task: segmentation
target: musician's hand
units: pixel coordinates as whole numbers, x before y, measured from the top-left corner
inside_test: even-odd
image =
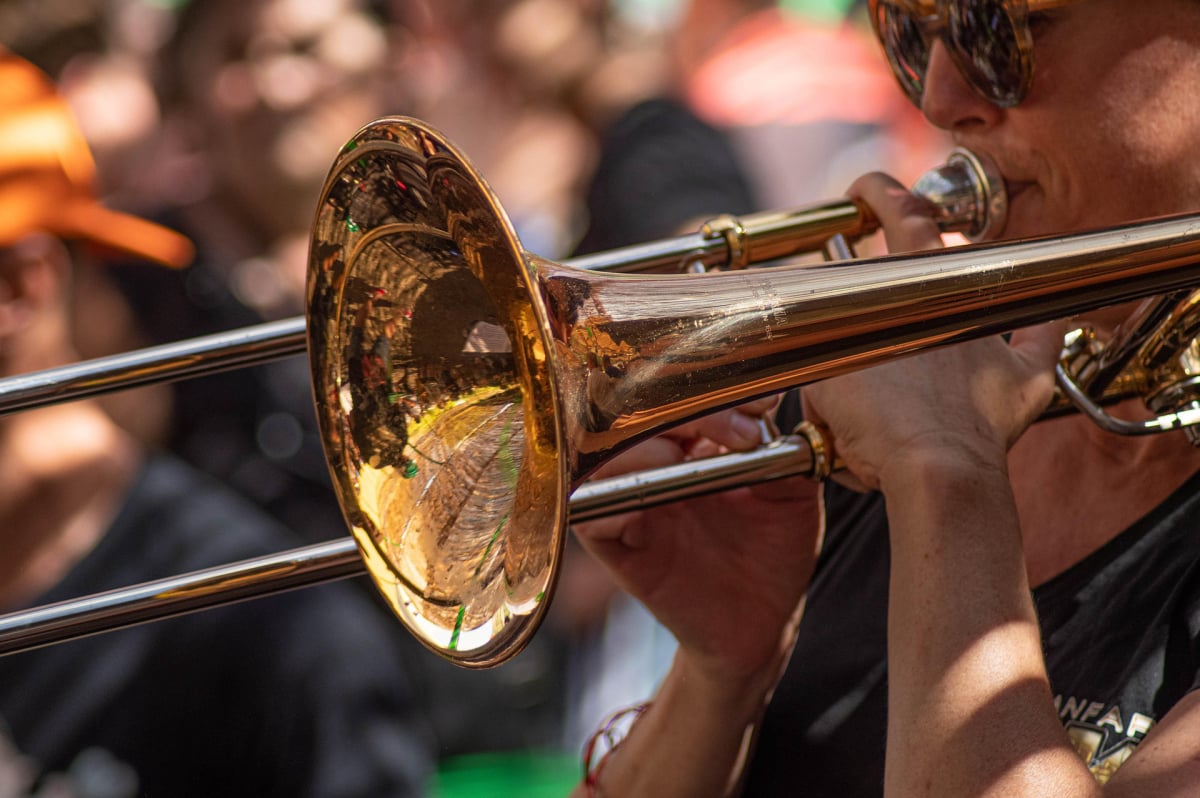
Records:
[[[679,640],[681,656],[690,658],[690,664],[719,684],[723,679],[731,688],[757,676],[770,683],[791,642],[790,622],[797,616],[797,606],[811,575],[819,542],[818,486],[798,477],[698,498],[576,526],[577,535],[587,549],[610,568],[620,586],[644,603]],[[725,450],[749,450],[762,443],[760,419],[774,402],[757,402],[708,417],[660,435],[612,462],[601,477],[677,463],[691,456]]]
[[[1009,343],[998,337],[947,347],[808,386],[804,391],[806,416],[831,428],[835,449],[861,487],[880,488],[890,468],[904,468],[915,458],[953,458],[956,466],[1005,468],[1007,450],[1050,401],[1053,389],[1052,367],[1061,349],[1065,324],[1052,324],[1016,332]],[[857,180],[849,193],[864,199],[880,217],[891,250],[916,250],[940,247],[940,237],[923,201],[913,197],[891,179],[876,173]]]
[[[1063,325],[1052,324],[1018,332],[1009,343],[998,337],[947,347],[809,386],[804,391],[807,416],[832,429],[832,444],[852,475],[867,489],[885,489],[888,474],[920,462],[972,469],[981,468],[1006,469],[1007,450],[1050,401],[1054,384],[1052,369],[1063,342]]]

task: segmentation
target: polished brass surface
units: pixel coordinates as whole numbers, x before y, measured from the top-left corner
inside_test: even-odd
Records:
[[[438,138],[417,135],[418,124],[401,122],[370,142],[351,142],[341,163],[354,163],[363,172],[355,178],[337,168],[314,237],[314,271],[339,267],[340,234],[363,233],[362,220],[372,220],[372,234],[355,237],[357,274],[315,281],[309,335],[325,368],[339,363],[345,368],[336,394],[326,394],[326,407],[353,408],[342,417],[328,413],[327,438],[350,441],[352,452],[338,488],[360,491],[347,506],[373,572],[395,607],[411,623],[440,631],[455,606],[454,628],[430,644],[436,649],[461,647],[461,631],[477,621],[453,597],[480,589],[478,582],[493,577],[491,605],[501,584],[506,597],[523,596],[536,611],[551,563],[538,549],[538,525],[530,525],[534,543],[519,542],[529,557],[530,589],[513,591],[510,574],[495,580],[496,557],[456,568],[455,556],[475,557],[485,536],[498,554],[508,549],[511,529],[481,530],[456,539],[424,563],[406,554],[396,567],[397,552],[412,552],[412,536],[384,547],[363,543],[384,538],[370,534],[404,511],[387,479],[396,475],[420,479],[418,461],[404,449],[416,451],[429,432],[391,424],[400,412],[425,403],[453,401],[457,386],[435,381],[438,400],[421,394],[427,380],[408,374],[407,393],[392,381],[391,353],[404,339],[392,337],[405,302],[419,302],[425,287],[419,283],[391,286],[390,259],[395,251],[409,254],[405,264],[456,280],[462,254],[451,232],[476,243],[464,248],[475,255],[492,247],[508,226],[499,207],[472,204],[494,202],[479,178],[446,144],[415,152]],[[333,553],[298,550],[280,555],[291,563],[285,570],[267,558],[118,591],[97,601],[87,599],[0,617],[0,652],[4,653],[216,605],[250,591],[260,595],[347,574],[344,549]],[[0,414],[268,360],[305,349],[305,319],[292,319],[0,380]],[[579,268],[601,271],[684,270],[745,266],[821,248],[822,241],[853,240],[877,228],[877,221],[854,201],[840,200],[783,211],[770,211],[710,225],[695,234],[616,250],[573,261]],[[796,437],[756,452],[676,466],[585,486],[571,496],[571,517],[588,518],[792,474],[811,474],[813,458],[804,440]],[[946,230],[968,231],[1003,225],[1003,185],[967,156],[955,155],[917,186],[935,206],[946,205],[937,222]],[[525,397],[511,381],[530,370],[515,371],[505,328],[483,323],[467,370],[483,368],[496,378],[483,389],[503,409],[509,396]],[[470,446],[450,454],[445,464],[463,464],[471,496],[484,484],[503,494],[517,462],[537,462],[541,449],[520,448],[525,429],[519,406],[502,410],[515,421],[498,434],[516,433],[507,456],[476,474]],[[432,175],[443,180],[432,194],[463,190],[467,199],[450,202],[461,218],[439,218],[412,178]],[[429,493],[455,502],[456,484],[443,477]],[[545,505],[537,480],[523,495],[525,504]],[[418,189],[415,202],[399,213],[408,180]],[[476,424],[469,412],[438,419],[438,423]],[[327,350],[327,336],[342,337],[340,352]],[[349,313],[338,321],[325,312],[333,307]],[[515,616],[506,608],[496,616],[503,623]],[[338,190],[349,180],[360,195]],[[432,318],[445,322],[443,309],[435,306]],[[531,315],[513,324],[533,324],[539,317]],[[380,163],[381,151],[398,160]],[[485,448],[495,443],[483,439],[472,445]],[[998,202],[961,198],[998,197]],[[470,218],[484,226],[471,230]]]
[[[1059,390],[1071,408],[1082,411],[1104,430],[1123,435],[1145,435],[1182,428],[1193,445],[1200,445],[1200,293],[1184,290],[1148,299],[1135,310],[1107,341],[1101,341],[1091,327],[1078,328],[1068,335],[1061,361],[1056,371]],[[1104,398],[1140,396],[1153,416],[1148,419],[1132,421],[1111,416],[1102,407]]]
[[[527,642],[550,600],[566,527],[568,495],[598,466],[632,444],[700,414],[910,352],[1196,283],[1200,236],[1191,220],[1134,226],[1075,237],[967,247],[910,257],[856,261],[836,268],[723,271],[694,276],[600,273],[555,263],[523,251],[499,203],[468,161],[435,131],[411,119],[385,119],[363,128],[334,164],[315,224],[309,288],[309,351],[326,450],[345,513],[372,575],[395,611],[427,646],[463,666],[488,666],[507,660]],[[718,238],[736,238],[734,265],[791,251],[770,223],[718,224]]]
[[[334,165],[314,224],[309,283],[309,349],[319,418],[330,466],[348,524],[363,552],[369,572],[396,613],[423,642],[466,664],[488,665],[497,660],[496,641],[526,638],[543,612],[560,553],[559,522],[565,515],[569,483],[553,410],[558,400],[548,365],[546,313],[531,300],[525,260],[503,212],[470,165],[437,136],[415,124],[381,120],[350,142]]]
[[[568,511],[576,521],[793,473],[821,476],[837,465],[814,429],[754,452],[582,485],[593,468],[638,441],[705,412],[903,354],[1152,295],[1127,328],[1106,343],[1084,330],[1073,336],[1059,375],[1082,409],[1104,422],[1100,404],[1130,395],[1149,397],[1160,430],[1200,420],[1196,401],[1198,311],[1191,290],[1200,283],[1200,217],[1179,217],[1084,234],[853,262],[835,268],[728,271],[692,276],[606,272],[754,265],[851,239],[874,228],[875,220],[849,200],[724,220],[702,233],[555,264],[523,251],[502,209],[470,163],[436,132],[413,120],[387,119],[366,126],[334,163],[314,225],[306,338],[326,452],[354,542],[350,539],[0,617],[0,654],[352,574],[355,548],[394,610],[426,646],[461,665],[496,665],[519,651],[537,626],[552,594]],[[0,381],[0,412],[198,373],[211,354],[217,369],[297,351],[300,326],[294,321]],[[942,228],[986,239],[1004,225],[1003,190],[988,166],[961,152],[917,185],[942,208]]]
[[[0,615],[0,656],[232,603],[363,574],[367,571],[357,543],[351,535],[339,539],[16,612]],[[570,518],[582,521],[791,476],[816,477],[813,453],[807,441],[797,436],[785,436],[752,452],[710,457],[587,483],[571,494]]]
[[[762,212],[738,217],[722,215],[706,223],[700,230],[706,239],[719,239],[725,242],[727,255],[720,267],[737,269],[810,252],[820,252],[832,238],[849,243],[879,230],[879,222],[870,209],[859,200],[839,199],[786,210]],[[929,200],[935,214],[934,219],[943,232],[960,233],[970,241],[990,240],[1000,234],[1007,219],[1007,196],[1002,177],[990,160],[960,148],[952,151],[945,162],[922,175],[911,188],[914,193]],[[624,264],[620,271],[644,271],[639,267]]]
[[[523,252],[502,208],[470,163],[436,132],[413,120],[396,118],[370,124],[347,145],[331,170],[314,225],[309,287],[309,351],[324,443],[344,513],[376,583],[392,608],[427,646],[467,666],[491,666],[521,648],[543,615],[560,555],[567,497],[611,443],[623,439],[634,416],[657,425],[660,405],[698,367],[725,371],[725,364],[687,363],[647,370],[629,361],[649,351],[672,351],[673,342],[710,323],[706,347],[720,349],[719,360],[735,362],[743,356],[726,347],[724,305],[666,329],[639,320],[652,312],[637,277],[610,285],[561,273],[565,267]],[[842,200],[796,211],[758,214],[740,220],[724,217],[700,232],[727,244],[726,266],[740,267],[817,248],[834,233],[858,237],[878,224],[858,203]],[[975,232],[1003,222],[1003,202],[963,202],[962,196],[1004,195],[1000,180],[985,184],[984,169],[974,157],[956,153],[945,174],[929,181],[931,200],[953,194],[941,224],[947,229]],[[604,404],[622,403],[619,392],[586,411],[596,414],[595,431],[564,429],[558,407],[573,406],[611,376],[631,374],[626,388],[652,399],[653,409],[606,421]],[[643,332],[613,332],[597,321],[618,301],[634,313]],[[753,316],[767,318],[773,293],[763,280],[739,289]],[[553,363],[589,364],[593,373],[554,369]]]

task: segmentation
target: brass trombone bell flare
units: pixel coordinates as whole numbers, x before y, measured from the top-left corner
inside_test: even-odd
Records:
[[[354,537],[0,616],[0,655],[343,577],[362,571]],[[383,261],[367,282],[359,275],[343,283],[322,282],[311,323],[300,317],[143,349],[0,380],[0,415],[135,387],[263,363],[306,351],[308,326],[319,341],[332,288],[331,308],[369,298],[376,312],[393,306],[387,297],[392,266]],[[742,267],[822,249],[830,256],[848,256],[849,243],[879,226],[873,216],[858,204],[844,199],[741,217],[720,216],[698,232],[573,259],[569,266],[599,272],[690,272]],[[789,475],[812,474],[816,463],[808,441],[791,435],[759,450],[587,483],[570,494],[570,518],[584,520]],[[372,469],[396,451],[396,433],[385,424],[398,413],[389,407],[400,400],[407,409],[421,394],[402,396],[397,390],[376,398],[363,389],[382,386],[394,370],[384,367],[403,342],[364,328],[350,333],[344,343],[364,357],[345,369],[351,382],[330,396],[350,417],[330,416],[336,447],[338,424],[373,458]],[[348,162],[364,166],[368,158],[395,157],[400,161],[375,170],[376,183],[355,182],[353,201],[334,199],[332,219],[350,233],[361,232],[360,220],[385,218],[411,182],[420,207],[429,207],[425,154],[405,151],[415,142],[438,143],[436,133],[419,139],[420,124],[391,119],[392,129],[354,141],[346,150]],[[957,152],[918,181],[913,190],[929,199],[942,229],[985,238],[1005,224],[1004,187],[990,164],[966,152]],[[444,243],[451,241],[449,219],[477,215],[500,231],[509,229],[498,207],[458,210],[445,203],[424,215],[408,210],[392,219],[388,235],[407,236],[405,224]],[[416,255],[395,273],[410,282],[412,268],[422,269],[423,238],[386,244]],[[337,246],[328,244],[315,250],[314,269],[338,263]],[[427,151],[445,164],[467,163],[444,143]],[[502,344],[502,350],[474,363],[509,369],[511,356]],[[420,466],[400,448],[402,475]],[[377,569],[390,568],[386,550],[372,559]],[[474,187],[467,168],[464,185],[488,199],[486,187]],[[505,530],[494,536],[498,546],[509,546]],[[370,332],[373,351],[364,352],[363,336]],[[336,363],[346,350],[325,356],[325,363]],[[429,561],[436,566],[446,559],[436,550]],[[344,173],[335,168],[334,188]],[[355,408],[370,417],[354,419]],[[442,372],[429,368],[431,380]]]
[[[310,360],[320,423],[333,478],[349,527],[361,546],[369,571],[394,611],[427,646],[465,666],[489,666],[519,651],[543,613],[557,568],[568,496],[581,475],[566,448],[571,433],[559,426],[562,389],[552,370],[554,337],[579,321],[550,315],[529,282],[539,270],[558,266],[524,252],[498,200],[466,158],[438,133],[414,120],[395,118],[369,124],[346,146],[330,172],[313,227],[307,312]],[[706,227],[703,239],[719,246],[695,250],[682,259],[694,265],[740,267],[819,248],[832,236],[858,237],[878,227],[874,218],[856,203],[843,200],[793,213],[766,213],[738,220],[723,216]],[[987,234],[1004,224],[1004,191],[991,166],[967,152],[958,152],[918,184],[941,213],[940,225],[972,236]],[[605,338],[603,330],[578,328],[601,338],[579,343],[580,353],[617,370],[631,350]],[[620,265],[657,263],[634,248]],[[587,285],[555,282],[555,289],[588,291]]]
[[[587,318],[606,312],[588,280],[538,280],[564,267],[525,252],[494,194],[468,160],[437,132],[413,119],[391,118],[368,125],[346,146],[333,166],[313,226],[308,293],[308,348],[322,435],[341,506],[375,582],[397,615],[428,647],[462,665],[483,667],[503,662],[523,646],[543,614],[557,572],[569,495],[607,447],[628,435],[619,393],[590,409],[597,440],[580,449],[581,431],[564,426],[562,408],[592,388],[560,377],[561,357],[587,362],[595,371],[595,390],[620,372],[645,370],[628,359],[651,350],[666,367],[659,381],[637,377],[636,392],[671,404],[679,382],[692,381],[692,366],[676,352],[678,340],[701,336],[722,362],[694,364],[722,372],[743,356],[724,347],[729,321],[721,301],[696,284],[672,285],[658,298],[667,312],[681,290],[702,297],[713,309],[671,326],[646,325],[642,341],[620,340]],[[692,266],[736,268],[819,249],[833,236],[856,238],[877,229],[877,220],[857,202],[841,200],[796,211],[719,218],[705,227],[702,240],[719,246],[682,251]],[[940,227],[973,236],[991,235],[1004,224],[1006,205],[1002,183],[991,164],[958,150],[915,186],[938,208]],[[742,314],[764,319],[769,341],[774,290],[756,279],[741,287]],[[666,264],[634,247],[617,261],[622,272]],[[634,277],[620,289],[640,296],[644,284]],[[697,399],[681,403],[699,413]]]
[[[852,262],[829,268],[736,269],[812,251],[845,252],[833,243],[868,233],[878,225],[864,209],[847,200],[712,222],[702,232],[555,263],[524,252],[498,202],[467,160],[433,130],[413,120],[386,119],[365,127],[343,150],[331,171],[313,229],[308,316],[0,380],[0,415],[121,389],[263,362],[308,349],[326,454],[354,536],[0,616],[1,655],[369,571],[399,616],[426,646],[459,664],[476,667],[498,664],[519,651],[537,626],[552,592],[568,516],[582,520],[791,475],[814,475],[824,462],[810,440],[796,434],[763,449],[580,484],[596,466],[626,447],[686,419],[758,396],[915,351],[1149,296],[1112,339],[1101,341],[1084,329],[1069,337],[1058,373],[1064,395],[1107,428],[1130,435],[1200,427],[1200,215],[1180,216],[1080,234]],[[915,187],[938,207],[941,228],[985,239],[1004,225],[1003,185],[983,160],[958,152]],[[1137,424],[1104,418],[1103,403],[1140,395],[1156,418]],[[639,274],[714,270],[714,274]]]
[[[340,503],[372,578],[397,615],[427,647],[460,665],[483,668],[506,661],[526,644],[550,604],[567,525],[568,497],[597,466],[634,444],[675,424],[743,401],[915,351],[1071,315],[1091,308],[1193,286],[1200,278],[1200,235],[1193,220],[1167,220],[1086,234],[857,261],[836,267],[729,270],[700,275],[607,273],[549,261],[524,251],[499,202],[469,161],[437,132],[415,120],[391,117],[368,125],[347,144],[332,167],[314,222],[308,288],[308,348],[321,432]],[[719,245],[699,258],[707,265],[737,266],[781,258],[813,246],[786,242],[775,214],[715,226]],[[957,228],[976,236],[1003,226],[995,193],[961,191],[971,219],[992,218],[995,226],[971,224]],[[824,228],[824,236],[859,235],[872,223],[852,202],[830,204],[840,222]]]

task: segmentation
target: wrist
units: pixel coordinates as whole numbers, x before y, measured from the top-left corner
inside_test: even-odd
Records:
[[[734,684],[724,683],[703,667],[697,668],[684,656],[678,656],[652,703],[622,710],[604,721],[594,739],[616,745],[601,753],[601,762],[595,759],[596,750],[584,751],[593,757],[585,767],[585,775],[572,798],[629,798],[633,796],[708,798],[726,798],[739,779],[765,696],[748,694]],[[611,740],[606,737],[613,718],[624,725]]]
[[[879,484],[881,492],[890,499],[908,496],[914,491],[923,492],[940,488],[954,490],[960,487],[972,488],[1000,478],[1007,484],[1007,453],[1002,447],[992,446],[977,440],[964,440],[953,442],[943,442],[938,445],[914,446],[897,453],[879,471]]]
[[[991,571],[998,558],[1019,557],[1020,528],[1005,462],[957,457],[912,459],[907,468],[896,470],[882,486],[887,508],[892,546],[892,581],[906,567],[916,569],[919,578],[927,582],[936,574],[979,574]]]
[[[676,656],[672,672],[673,688],[686,697],[688,703],[729,725],[746,726],[756,721],[769,701],[786,665],[787,657],[782,655],[751,669],[732,669],[714,664],[705,657],[693,656],[681,650]]]
[[[587,798],[598,798],[601,773],[609,758],[624,741],[632,726],[650,707],[650,702],[643,702],[611,713],[587,741],[583,753],[584,792]]]

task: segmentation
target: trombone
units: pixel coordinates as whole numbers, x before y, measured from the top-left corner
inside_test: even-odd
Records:
[[[695,274],[717,269],[741,269],[819,251],[831,262],[853,258],[852,242],[877,231],[880,225],[871,210],[857,200],[839,199],[781,211],[767,211],[737,218],[724,214],[704,224],[697,232],[569,259],[562,265],[605,273],[648,273],[670,271]],[[307,352],[306,317],[300,316],[115,355],[0,380],[0,415],[101,394],[261,364]],[[961,148],[951,152],[945,163],[926,172],[911,186],[914,193],[929,200],[941,231],[959,233],[973,241],[990,239],[1002,229],[1007,217],[1007,194],[994,163]]]
[[[582,484],[595,467],[644,438],[701,414],[903,354],[1153,295],[1128,330],[1106,345],[1084,331],[1073,336],[1059,373],[1065,395],[1082,397],[1089,413],[1105,418],[1101,405],[1111,396],[1145,394],[1157,418],[1138,432],[1174,428],[1195,422],[1191,287],[1200,284],[1200,235],[1194,217],[1179,217],[1090,233],[849,262],[832,268],[738,269],[821,247],[836,256],[837,240],[869,232],[874,220],[848,200],[796,213],[719,220],[695,235],[560,265],[525,252],[494,195],[466,158],[437,132],[417,121],[393,117],[367,125],[345,146],[333,165],[313,225],[306,320],[257,328],[216,357],[217,369],[251,362],[307,348],[318,415],[334,485],[353,537],[0,618],[0,653],[358,573],[364,567],[401,621],[430,649],[467,668],[497,665],[516,654],[532,635],[551,600],[568,519],[637,507],[648,490],[658,501],[782,475],[819,471],[829,464],[802,435],[750,456],[727,456],[722,467],[684,463],[675,473]],[[85,364],[61,382],[43,372],[12,387],[0,382],[0,408],[5,410],[193,373],[208,341],[199,339],[163,364],[148,349],[109,371]],[[1003,193],[962,154],[933,180],[945,183],[946,227],[983,238],[1003,226]],[[643,262],[733,267],[705,275],[641,274]]]

